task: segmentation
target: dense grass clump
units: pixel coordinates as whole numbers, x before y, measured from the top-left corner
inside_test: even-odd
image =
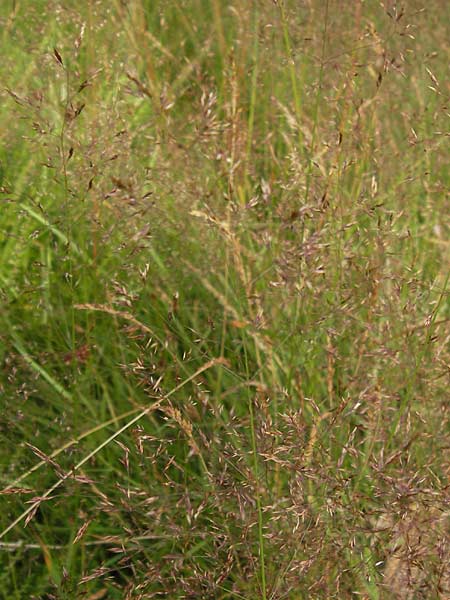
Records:
[[[0,597],[7,599],[142,599],[146,598],[263,599],[443,599],[449,597],[449,304],[448,6],[441,0],[395,2],[164,0],[93,1],[4,0],[0,5],[1,40],[0,185],[0,399]]]

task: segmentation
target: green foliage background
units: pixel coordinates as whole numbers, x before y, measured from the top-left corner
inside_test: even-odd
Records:
[[[164,0],[58,2],[7,0],[1,3],[0,232],[0,481],[0,595],[4,598],[354,598],[445,598],[448,590],[448,427],[449,321],[448,9],[445,2],[395,2]]]

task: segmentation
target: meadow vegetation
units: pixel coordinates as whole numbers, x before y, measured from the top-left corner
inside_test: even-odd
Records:
[[[368,1],[306,0],[3,0],[0,4],[1,41],[0,184],[0,598],[11,599],[347,599],[449,599],[449,282],[449,8],[443,0]]]

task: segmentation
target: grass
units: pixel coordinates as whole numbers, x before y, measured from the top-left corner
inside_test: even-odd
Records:
[[[367,3],[196,0],[175,2],[142,0],[82,3],[5,0],[0,7],[1,32],[0,195],[2,203],[0,249],[0,401],[0,597],[7,599],[244,598],[271,600],[290,598],[448,598],[448,450],[449,286],[448,41],[445,2]]]

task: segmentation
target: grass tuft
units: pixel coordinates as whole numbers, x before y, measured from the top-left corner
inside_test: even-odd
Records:
[[[389,3],[294,1],[149,0],[69,2],[4,0],[0,5],[1,45],[0,216],[0,598],[85,599],[203,598],[276,600],[305,598],[440,599],[449,598],[448,413],[450,314],[449,289],[448,38],[444,1]]]

